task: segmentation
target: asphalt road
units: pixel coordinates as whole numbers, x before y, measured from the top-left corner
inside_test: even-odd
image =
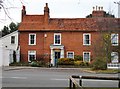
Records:
[[[113,76],[117,77],[119,75],[117,74],[103,74],[87,73],[80,70],[82,69],[64,69],[48,68],[35,68],[31,69],[25,69],[9,70],[3,70],[2,75],[2,87],[68,87],[69,85],[69,76],[74,75],[79,75],[83,76],[81,75],[96,76],[108,76],[106,77],[110,76],[115,77]],[[101,80],[97,81],[93,80],[83,80],[83,86],[90,87],[116,87],[118,86],[118,82],[116,81],[105,81]]]

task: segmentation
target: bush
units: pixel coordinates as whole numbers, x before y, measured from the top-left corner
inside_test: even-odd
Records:
[[[34,67],[40,67],[45,66],[45,63],[43,61],[39,61],[35,60],[31,62],[31,66]]]
[[[105,60],[103,59],[105,58],[97,58],[92,62],[91,66],[93,70],[106,70],[107,68],[107,64]]]
[[[10,63],[9,66],[30,66],[30,64],[26,62],[12,62],[14,63]]]
[[[83,57],[79,55],[75,55],[74,59],[77,61],[82,61],[83,59]]]
[[[74,61],[74,65],[76,66],[80,66],[82,62],[83,61]]]
[[[74,65],[76,66],[83,67],[89,67],[89,63],[88,62],[78,61],[74,61]]]
[[[61,65],[74,65],[74,59],[70,58],[60,58],[59,60],[58,58],[58,63],[56,64]]]

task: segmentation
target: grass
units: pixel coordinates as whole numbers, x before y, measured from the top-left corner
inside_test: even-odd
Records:
[[[108,88],[106,88],[98,87],[100,88],[96,87],[85,87],[81,88],[74,88],[77,89],[120,89],[120,88],[110,88],[112,87]],[[69,87],[65,89],[71,89]]]
[[[99,88],[93,87],[95,88],[92,87],[90,88],[82,88],[85,89],[120,89],[120,88],[102,88],[104,87]]]
[[[116,69],[112,69],[102,70],[93,70],[90,68],[83,68],[84,71],[88,72],[101,73],[116,73],[120,72],[120,70]]]

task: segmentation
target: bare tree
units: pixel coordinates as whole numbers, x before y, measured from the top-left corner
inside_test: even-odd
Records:
[[[115,37],[115,35],[112,36],[111,34],[119,34],[120,32],[119,28],[118,27],[119,24],[118,23],[114,18],[110,18],[106,19],[108,18],[101,19],[103,18],[98,18],[97,24],[98,28],[98,35],[99,35],[97,39],[93,42],[93,46],[94,54],[95,55],[94,59],[96,59],[96,57],[98,57],[105,60],[107,64],[108,63],[111,62],[111,53],[114,52],[118,52],[120,55],[120,47],[119,45],[115,46],[112,46],[112,41]]]

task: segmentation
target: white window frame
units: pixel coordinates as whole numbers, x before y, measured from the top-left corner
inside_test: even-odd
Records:
[[[11,36],[11,44],[15,44],[15,41],[16,37],[15,36]],[[14,43],[12,43],[12,37],[14,37]]]
[[[91,45],[91,34],[89,33],[84,33],[83,36],[83,45]],[[86,41],[85,38],[86,35],[89,35],[89,44],[86,44],[85,41]]]
[[[111,52],[111,62],[114,63],[118,63],[119,61],[119,53],[117,52]],[[114,62],[112,61],[116,59],[112,59],[112,55],[116,55],[114,54],[117,54],[117,62]],[[115,57],[116,56],[114,56],[114,57]]]
[[[73,54],[72,60],[73,58],[74,60],[74,52],[69,51],[68,53],[67,51],[67,58],[69,58],[68,54],[71,53]]]
[[[29,45],[36,45],[36,34],[34,33],[30,33],[29,36]],[[34,42],[34,44],[31,44],[31,37],[30,39],[31,35],[35,35]]]
[[[35,55],[35,61],[36,59],[36,51],[32,50],[30,51],[28,51],[28,62],[31,62],[29,58],[29,55]]]
[[[86,62],[88,61],[85,61],[84,55],[85,53],[89,53],[89,61],[87,62],[90,62],[91,58],[91,52],[83,52],[83,61]]]
[[[54,45],[61,45],[61,33],[54,33]],[[55,43],[55,37],[56,35],[60,35],[60,43],[58,44]]]
[[[116,33],[113,33],[111,34],[111,44],[112,44],[112,46],[118,46],[119,45],[119,34]],[[113,36],[115,36],[116,37],[117,36],[117,40],[115,41],[115,44],[112,42],[113,41]],[[115,35],[116,35],[116,36]]]

